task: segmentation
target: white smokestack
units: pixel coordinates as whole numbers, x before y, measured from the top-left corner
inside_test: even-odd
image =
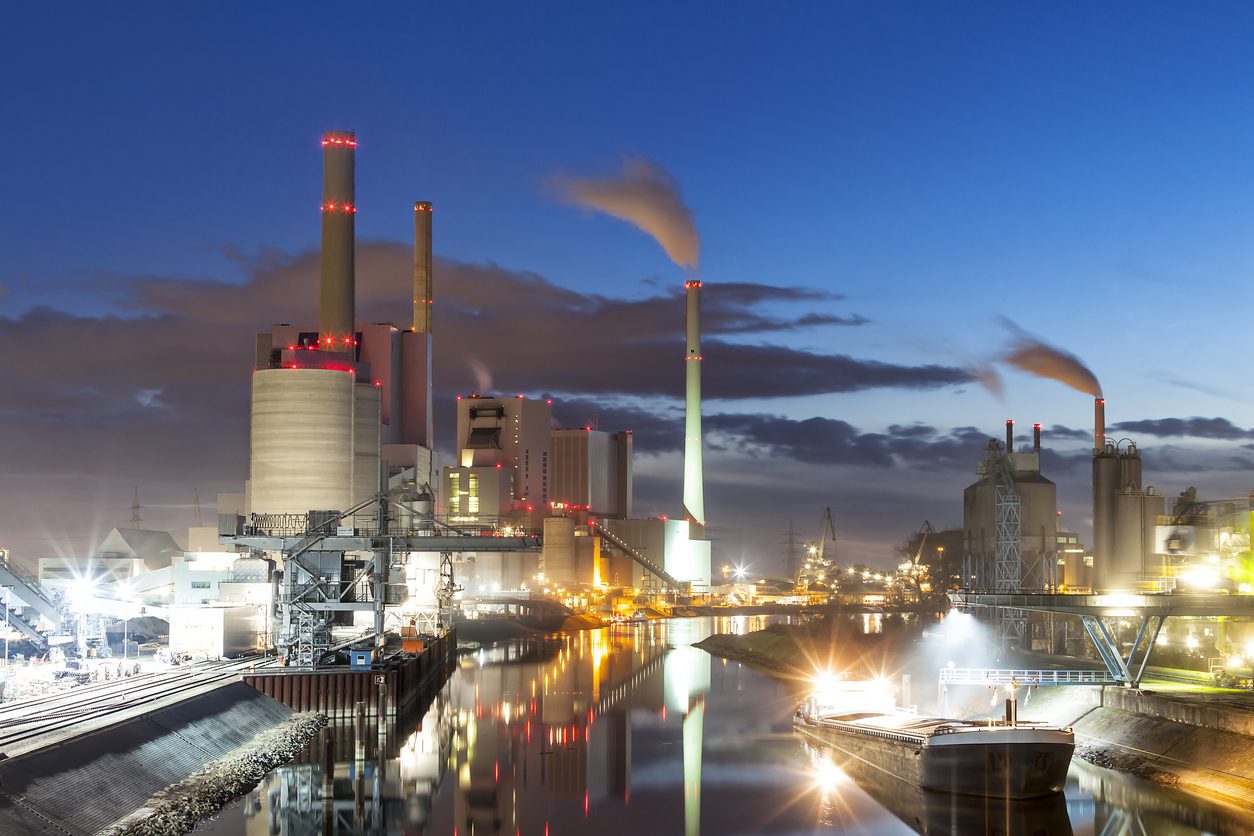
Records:
[[[704,539],[704,524],[705,520],[703,490],[701,399],[700,295],[702,282],[695,280],[685,282],[686,298],[686,408],[683,499],[685,517],[690,522],[690,539]]]

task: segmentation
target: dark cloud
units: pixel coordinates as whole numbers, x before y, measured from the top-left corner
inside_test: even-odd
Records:
[[[675,397],[683,392],[682,344],[683,306],[680,287],[637,300],[582,293],[555,285],[537,274],[508,270],[492,264],[469,264],[438,259],[434,270],[436,341],[452,349],[436,353],[436,385],[446,392],[467,391],[476,384],[468,358],[480,363],[495,384],[508,390]],[[704,387],[708,398],[781,397],[891,387],[924,389],[969,382],[972,374],[962,369],[936,365],[904,366],[772,345],[727,341],[719,337],[773,333],[824,324],[860,324],[863,317],[813,311],[791,318],[777,312],[780,306],[837,302],[840,298],[812,290],[747,283],[712,284],[703,289]],[[136,280],[125,304],[136,312],[174,314],[219,324],[224,338],[244,322],[261,329],[277,317],[290,322],[316,321],[318,253],[289,256],[270,253],[245,264],[252,276],[245,285],[152,278]],[[358,246],[357,287],[359,321],[391,321],[408,308],[411,249],[399,244],[371,241]]]
[[[931,427],[919,425],[906,427],[894,425],[885,433],[864,433],[842,420],[816,417],[799,420],[776,415],[723,413],[706,416],[705,425],[712,436],[722,436],[745,453],[787,457],[805,463],[883,467],[908,467],[929,470],[958,468],[970,469],[980,457],[989,436],[971,427],[958,428],[941,435]]]
[[[1045,425],[1042,430],[1043,445],[1049,440],[1065,439],[1063,440],[1092,440],[1093,436],[1093,429],[1082,429],[1070,428],[1063,425]]]
[[[1123,433],[1135,433],[1157,437],[1185,437],[1224,440],[1236,440],[1254,438],[1254,430],[1240,428],[1224,418],[1189,417],[1191,418],[1180,418],[1148,419],[1122,422],[1112,425],[1111,430]]]
[[[44,306],[0,318],[0,453],[5,463],[0,522],[7,543],[28,557],[68,548],[86,549],[112,526],[126,523],[133,486],[154,506],[144,522],[178,531],[191,523],[191,494],[197,487],[209,514],[218,491],[238,491],[247,475],[249,381],[255,333],[275,322],[316,322],[318,253],[288,254],[270,251],[252,257],[233,254],[246,278],[244,282],[96,275],[73,288],[78,311],[89,298],[113,313],[86,315]],[[604,429],[633,429],[640,453],[674,451],[682,441],[682,291],[674,286],[639,299],[614,298],[564,289],[533,273],[441,260],[436,263],[437,419],[440,447],[451,449],[452,394],[475,387],[472,358],[507,392],[555,392],[561,422],[587,422],[592,415]],[[775,346],[724,341],[861,319],[828,310],[842,302],[837,296],[801,288],[735,283],[707,286],[703,301],[708,342],[707,393],[730,399],[768,394],[784,396],[882,386],[937,386],[962,377],[948,369],[893,366]],[[410,309],[411,248],[388,242],[362,242],[357,261],[359,321],[402,321]]]
[[[128,520],[132,488],[139,482],[147,524],[176,531],[192,523],[191,495],[198,488],[208,516],[217,491],[238,491],[247,472],[249,374],[253,364],[253,334],[275,321],[316,322],[318,255],[269,253],[239,261],[248,281],[237,284],[152,277],[98,279],[115,308],[111,315],[84,316],[46,307],[0,319],[0,456],[5,463],[0,528],[23,559],[57,550],[86,551],[93,538]],[[905,534],[892,528],[904,509],[941,519],[970,480],[989,434],[970,426],[945,430],[927,424],[896,425],[871,433],[836,419],[734,414],[736,399],[797,396],[885,387],[927,389],[969,382],[969,372],[941,365],[905,366],[748,341],[845,318],[839,297],[801,288],[749,283],[709,284],[704,290],[705,356],[706,417],[710,508],[736,509],[741,494],[764,496],[761,505],[722,521],[724,536],[765,546],[760,533],[791,514],[798,503],[833,490],[854,508],[857,491],[841,492],[840,466],[859,467],[857,486],[877,479],[883,513],[858,514],[857,536],[863,543],[896,542]],[[629,300],[569,290],[533,273],[441,260],[436,264],[437,422],[440,447],[451,449],[452,394],[475,386],[470,359],[475,358],[506,393],[552,394],[558,424],[633,430],[643,472],[637,493],[644,509],[673,514],[679,500],[673,480],[658,477],[682,446],[682,297],[678,286]],[[410,249],[402,244],[366,242],[358,250],[359,321],[395,321],[410,309]],[[1254,437],[1222,419],[1189,418],[1115,424],[1120,432],[1226,439]],[[1061,454],[1050,449],[1054,440],[1088,440],[1088,430],[1045,427],[1045,469],[1084,488],[1087,453]],[[782,488],[801,471],[816,490]]]

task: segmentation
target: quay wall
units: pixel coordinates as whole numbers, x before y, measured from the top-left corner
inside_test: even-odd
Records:
[[[1101,706],[1163,719],[1190,726],[1221,730],[1247,736],[1254,737],[1254,698],[1246,708],[1210,701],[1173,699],[1170,695],[1117,687],[1103,687],[1097,698]]]
[[[243,682],[296,711],[317,711],[334,718],[351,717],[358,702],[364,703],[367,714],[393,716],[436,684],[441,683],[456,663],[456,633],[451,631],[426,645],[421,653],[377,666],[370,670],[355,671],[338,668],[316,670],[266,669],[244,674]]]

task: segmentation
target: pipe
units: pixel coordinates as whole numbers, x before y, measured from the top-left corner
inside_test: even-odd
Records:
[[[1013,419],[1006,419],[1006,452],[1010,453],[1014,451],[1013,442],[1014,422]]]
[[[413,330],[419,333],[430,333],[432,329],[432,313],[431,306],[433,302],[432,261],[432,202],[420,201],[414,204],[413,296],[414,313]]]
[[[1040,454],[1041,434],[1041,429],[1042,425],[1036,422],[1033,426],[1033,453]]]
[[[320,270],[319,346],[323,351],[355,353],[354,269],[355,205],[354,173],[356,140],[354,131],[329,131],[322,138],[323,155],[322,244]]]
[[[1094,450],[1095,455],[1104,451],[1105,443],[1105,399],[1099,397],[1095,399]]]

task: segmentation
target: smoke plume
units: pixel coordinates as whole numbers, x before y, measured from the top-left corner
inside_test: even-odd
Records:
[[[1011,321],[1003,320],[1014,336],[1013,346],[1002,358],[1007,364],[1037,376],[1055,380],[1095,397],[1102,397],[1102,389],[1095,375],[1074,355],[1050,345],[1024,331]]]
[[[974,379],[991,394],[1000,399],[1004,398],[1004,384],[1001,376],[993,365],[980,365],[967,369]]]
[[[561,199],[571,204],[594,210],[631,223],[654,238],[676,264],[693,271],[698,265],[700,244],[692,213],[680,194],[678,186],[668,171],[658,164],[643,158],[627,158],[617,176],[589,177],[560,176],[551,180]]]

